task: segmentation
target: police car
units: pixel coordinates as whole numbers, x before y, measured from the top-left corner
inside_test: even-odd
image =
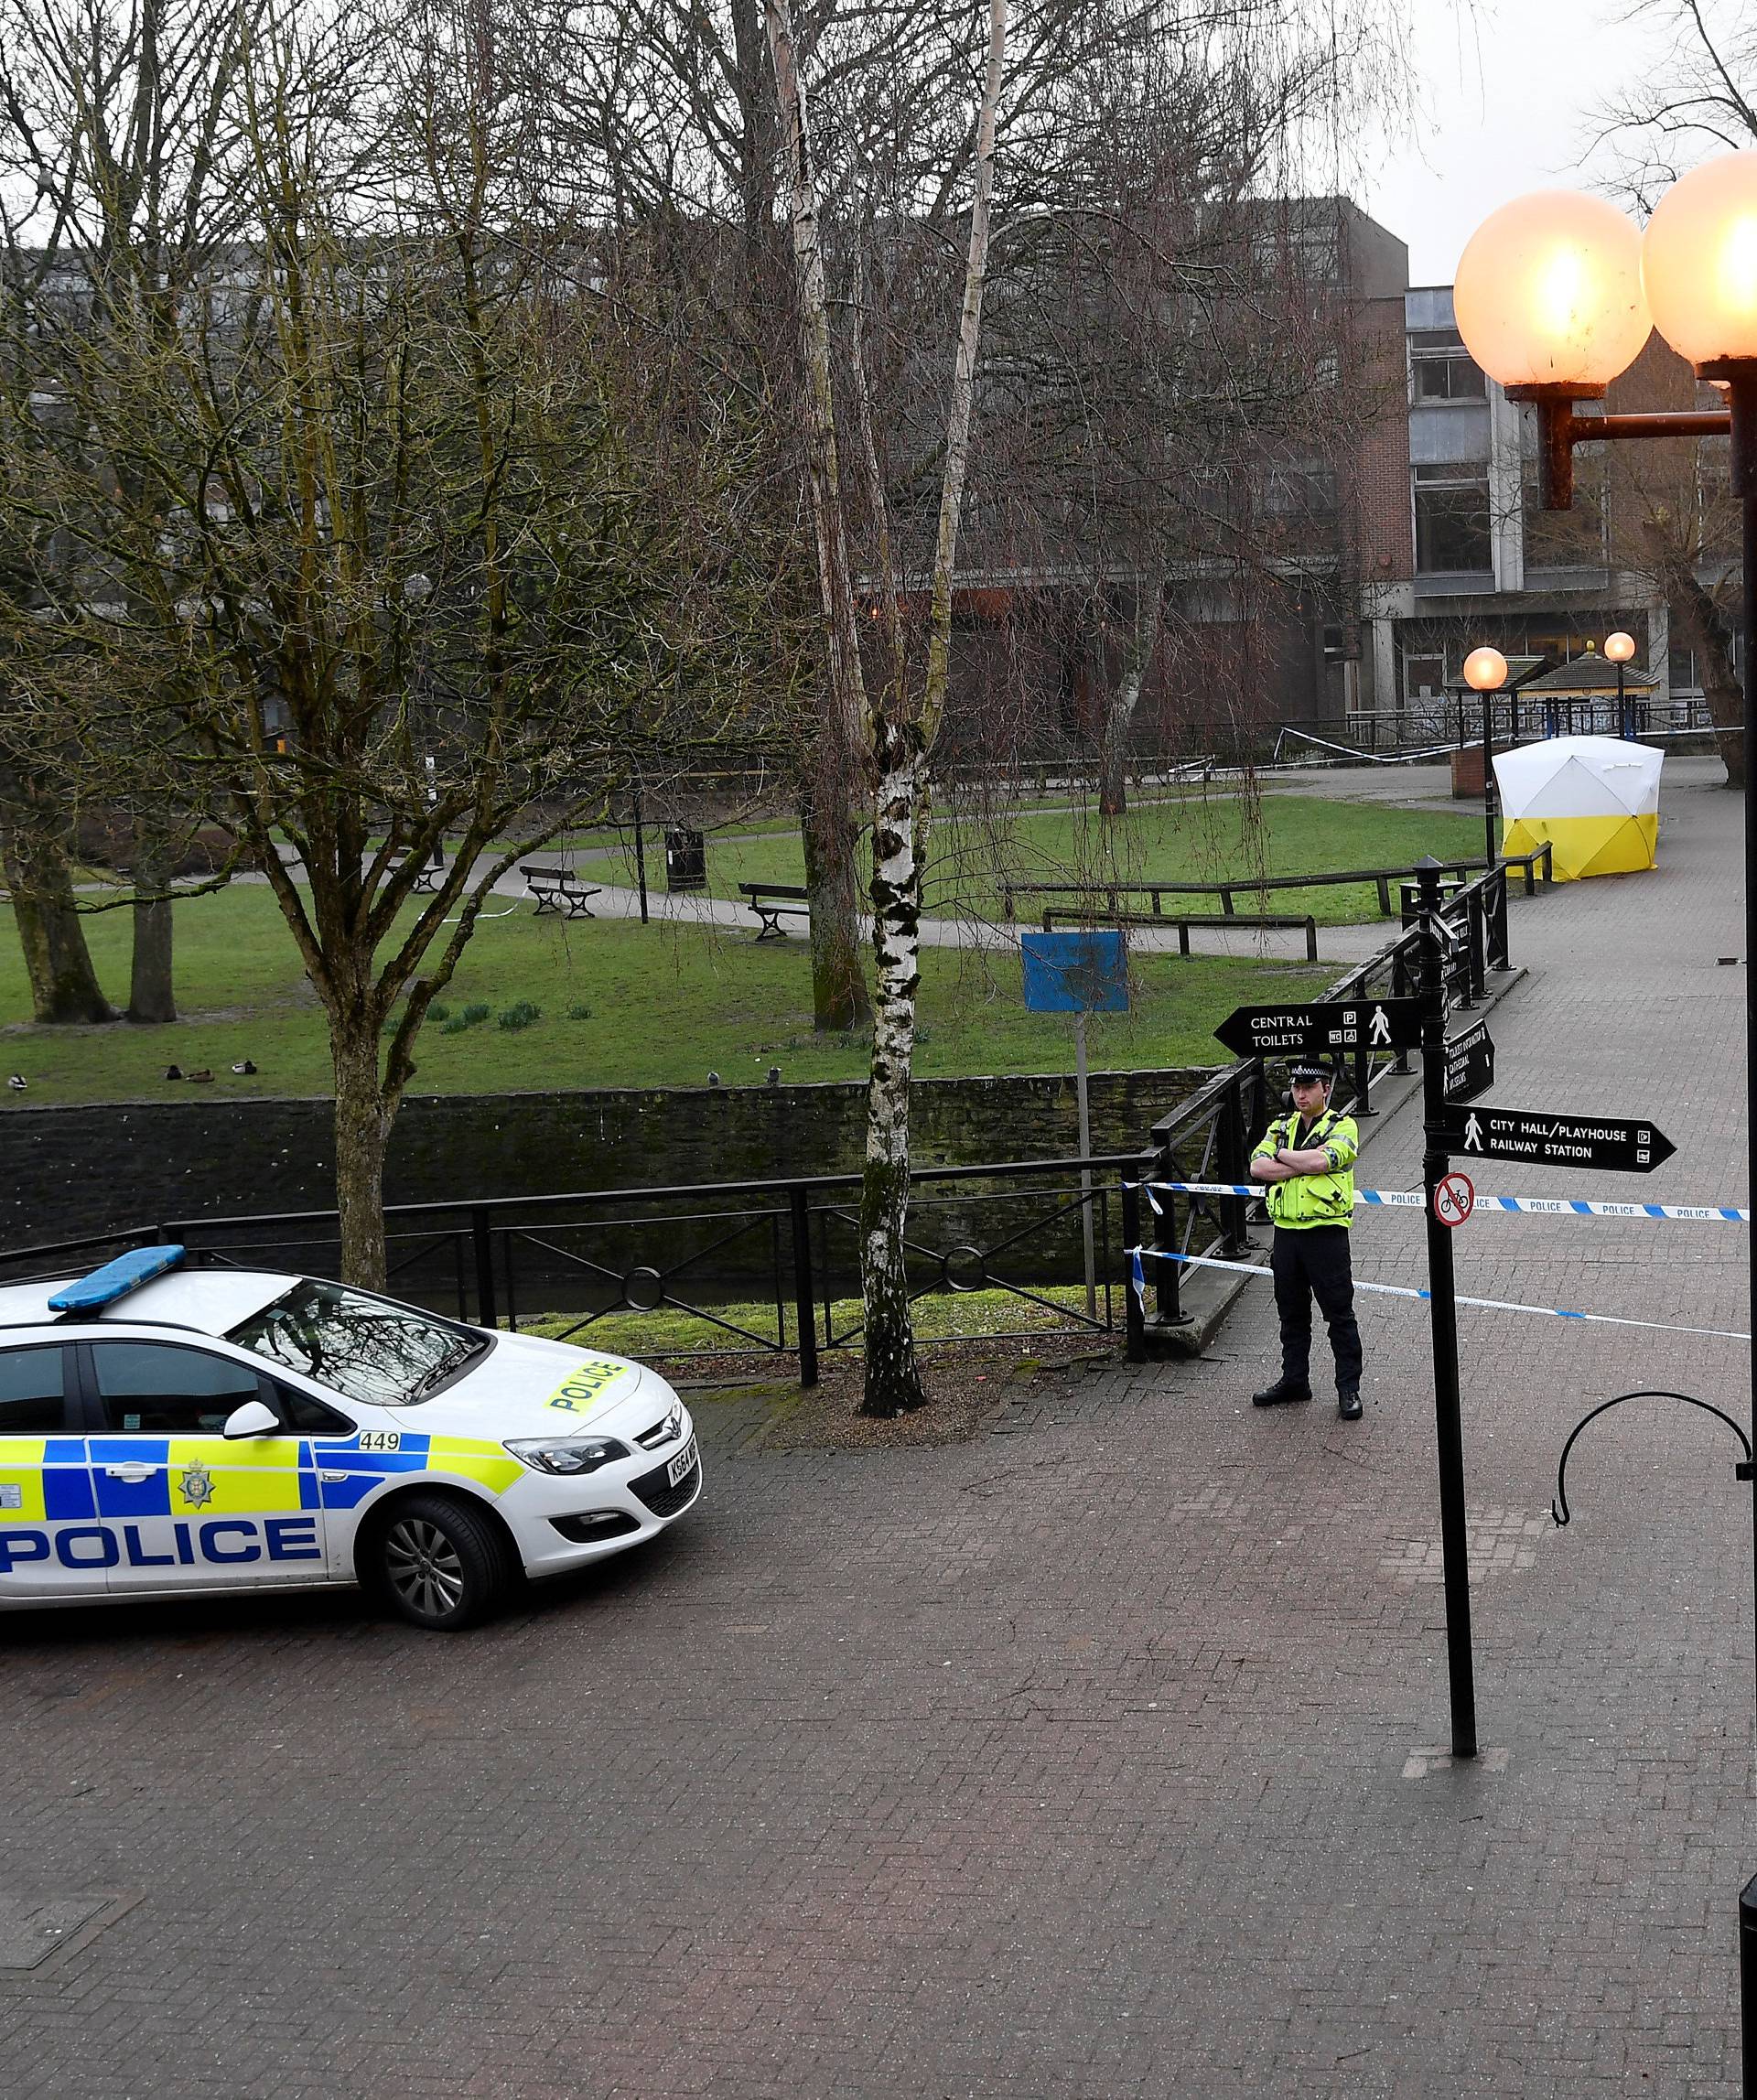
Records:
[[[180,1247],[135,1250],[81,1280],[0,1287],[0,1610],[356,1583],[418,1626],[452,1631],[490,1614],[520,1578],[558,1575],[650,1539],[695,1502],[703,1481],[692,1419],[671,1386],[652,1371],[621,1358],[467,1326],[337,1282],[253,1269],[187,1267]]]

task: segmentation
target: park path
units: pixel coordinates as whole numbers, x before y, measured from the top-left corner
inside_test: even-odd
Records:
[[[1456,813],[1446,765],[1368,769],[1289,768],[1258,777],[1261,792],[1315,796]],[[755,938],[756,922],[747,903],[700,894],[673,894],[650,884],[646,904],[648,921],[717,928],[729,934]],[[1237,928],[1192,929],[1191,943],[1198,954],[1304,962],[1304,934],[1296,930],[1257,929],[1242,924]],[[922,919],[920,934],[923,946],[1000,952],[1018,949],[1021,927],[971,917]],[[1320,963],[1344,969],[1375,953],[1392,935],[1388,922],[1374,920],[1353,925],[1319,925]],[[627,921],[642,917],[639,888],[601,881],[588,907],[593,917]],[[620,854],[621,847],[580,848],[563,855],[552,846],[533,856],[545,864],[567,862],[591,882],[598,862]],[[1176,932],[1130,929],[1130,949],[1142,953],[1175,953],[1180,945]],[[512,910],[532,894],[516,867],[490,886]],[[1679,766],[1720,771],[1718,760],[1675,760],[1666,779],[1674,779]],[[235,882],[264,883],[264,876],[248,871],[234,875]],[[861,918],[863,937],[870,939],[870,920]],[[94,893],[105,886],[83,885]],[[803,938],[803,929],[786,937]]]

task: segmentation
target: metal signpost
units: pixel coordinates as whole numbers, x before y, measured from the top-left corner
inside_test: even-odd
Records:
[[[1478,1749],[1471,1647],[1452,1231],[1441,1213],[1442,1190],[1450,1177],[1442,1137],[1446,1071],[1444,948],[1438,932],[1440,903],[1439,866],[1430,861],[1418,869],[1419,900],[1425,935],[1421,949],[1419,1001],[1426,1139],[1423,1161],[1426,1239],[1428,1263],[1443,1574],[1453,1755],[1473,1759]]]
[[[1084,1159],[1092,1155],[1089,1107],[1085,1018],[1089,1011],[1125,1012],[1128,1007],[1126,954],[1123,932],[1112,929],[1025,933],[1021,938],[1025,1006],[1031,1011],[1073,1013],[1080,1155]],[[1096,1276],[1090,1169],[1082,1168],[1082,1222],[1087,1316],[1096,1319]]]

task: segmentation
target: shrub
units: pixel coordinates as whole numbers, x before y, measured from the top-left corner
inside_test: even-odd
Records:
[[[443,1024],[450,1016],[450,1010],[445,1004],[435,1002],[427,1008],[427,1018],[437,1024]]]
[[[488,1002],[472,1002],[465,1005],[462,1010],[461,1018],[465,1026],[474,1025],[488,1019],[492,1009]]]
[[[447,1018],[441,1026],[440,1032],[445,1035],[456,1035],[466,1031],[470,1024],[461,1016],[453,1016]]]
[[[588,1020],[593,1018],[593,1008],[587,1004],[576,1002],[567,1007],[565,1018],[570,1020],[578,1021]]]
[[[501,1012],[498,1018],[498,1024],[502,1029],[518,1030],[529,1027],[541,1018],[540,1008],[528,1000],[521,999]]]

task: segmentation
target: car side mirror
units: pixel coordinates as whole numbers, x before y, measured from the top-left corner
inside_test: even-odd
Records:
[[[273,1411],[259,1399],[244,1403],[228,1416],[223,1426],[222,1434],[227,1440],[284,1434],[283,1426]]]

